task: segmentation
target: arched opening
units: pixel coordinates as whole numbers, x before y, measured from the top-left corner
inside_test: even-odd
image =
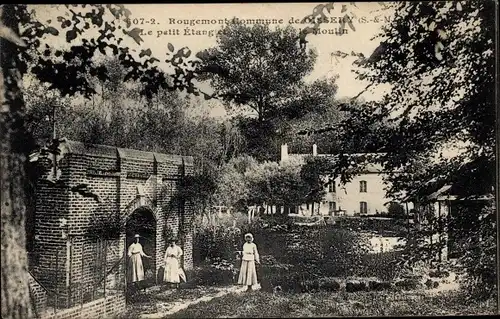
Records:
[[[156,270],[156,220],[152,211],[145,207],[139,207],[128,217],[126,225],[126,253],[131,244],[135,242],[135,234],[139,235],[139,241],[143,248],[144,253],[153,258],[142,258],[142,260],[144,271],[144,280],[133,284],[129,271],[131,266],[128,259],[126,272],[127,276],[127,286],[128,290],[133,289],[143,289],[156,284],[156,278],[155,274]]]

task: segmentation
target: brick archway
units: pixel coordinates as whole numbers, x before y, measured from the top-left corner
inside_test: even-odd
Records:
[[[156,206],[150,198],[146,195],[141,195],[143,196],[138,196],[128,204],[124,211],[122,215],[125,222],[129,222],[128,221],[134,212],[139,209],[146,209],[150,211],[153,215],[156,223],[158,219]]]

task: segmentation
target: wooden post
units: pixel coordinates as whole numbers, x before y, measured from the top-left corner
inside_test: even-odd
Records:
[[[427,204],[426,207],[426,212],[427,216],[426,217],[428,225],[429,223],[430,229],[430,244],[432,248],[433,242],[433,232],[434,228],[432,222],[428,219],[431,219],[427,217],[430,217],[430,204]],[[430,262],[432,263],[434,260],[435,262],[435,254],[434,256]]]
[[[81,262],[81,266],[80,283],[80,300],[81,306],[83,309],[84,297],[84,284],[83,280],[84,276],[84,246],[82,242]]]
[[[123,257],[124,263],[124,271],[125,275],[123,280],[124,284],[124,292],[127,297],[128,290],[128,286],[127,288],[128,282],[128,257],[127,253],[128,249],[127,244],[127,238],[125,234],[124,239],[124,259]]]
[[[407,238],[407,242],[410,236],[410,217],[409,213],[408,202],[405,202],[406,211],[407,217],[407,222],[406,220],[407,226],[407,233],[408,231]],[[408,245],[408,242],[407,243]]]
[[[72,283],[71,285],[72,277],[72,259],[73,261],[72,236],[71,239],[68,235],[69,245],[68,247],[69,251],[69,265],[67,278],[68,278],[67,282],[68,292],[67,302],[68,308],[71,306],[72,298]]]
[[[106,279],[107,261],[107,241],[108,240],[104,239],[104,246],[103,267],[104,278],[103,279],[103,292],[105,298],[106,296]]]
[[[442,223],[441,216],[442,218],[441,211],[441,201],[438,200],[438,223],[439,229],[438,227],[439,237],[439,244],[441,247],[442,243]],[[444,249],[440,247],[438,257],[440,263],[442,260],[442,249]]]
[[[55,313],[58,305],[59,300],[59,281],[58,283],[59,277],[59,250],[57,250],[56,253],[56,263],[55,280],[56,292],[54,309],[54,313]]]

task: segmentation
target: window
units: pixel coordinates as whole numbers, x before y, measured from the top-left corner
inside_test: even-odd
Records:
[[[333,212],[336,211],[336,202],[334,202],[330,201],[329,204],[329,212]]]
[[[367,202],[360,202],[360,214],[367,214]]]
[[[335,183],[334,181],[330,181],[328,185],[328,192],[331,193],[335,193],[336,191]]]
[[[360,181],[360,192],[365,193],[363,192],[367,192],[367,182],[365,181]]]

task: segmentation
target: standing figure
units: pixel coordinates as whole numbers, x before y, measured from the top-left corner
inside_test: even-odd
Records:
[[[256,244],[253,241],[253,234],[247,233],[244,237],[246,241],[241,252],[242,256],[241,260],[242,260],[241,266],[238,279],[238,285],[247,285],[247,291],[251,291],[253,285],[257,284],[257,280],[256,263],[260,265],[260,260],[259,255]]]
[[[181,276],[185,280],[185,276],[183,271],[180,265],[180,259],[183,254],[182,248],[176,245],[176,239],[171,239],[169,245],[166,250],[164,258],[165,267],[164,274],[164,281],[170,284],[174,284],[178,289],[179,287]]]
[[[129,246],[127,254],[129,258],[128,268],[129,276],[129,281],[133,283],[137,287],[138,283],[144,280],[144,269],[142,259],[142,257],[151,258],[151,256],[146,255],[143,250],[143,248],[139,241],[140,236],[137,233],[134,237],[135,241]]]

